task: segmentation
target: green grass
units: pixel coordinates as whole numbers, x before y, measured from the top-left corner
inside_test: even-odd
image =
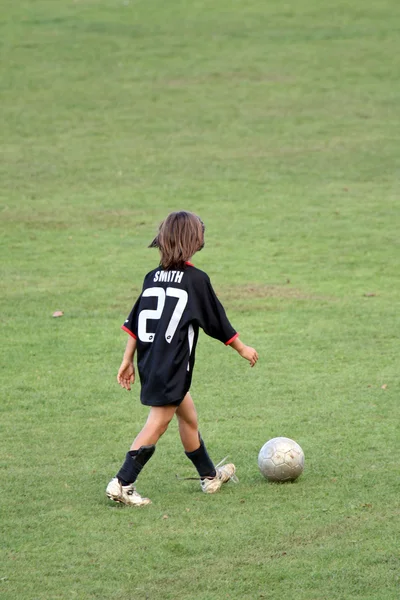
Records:
[[[7,600],[185,600],[287,598],[302,600],[396,600],[399,587],[398,517],[399,475],[398,449],[400,204],[398,199],[400,102],[399,5],[395,0],[251,2],[157,0],[52,2],[43,0],[1,1],[0,17],[1,76],[0,80],[1,352],[1,546],[0,595]],[[140,288],[144,274],[156,265],[156,253],[146,248],[162,217],[180,207],[199,212],[206,224],[206,247],[193,261],[208,272],[242,340],[257,347],[261,359],[253,371],[231,350],[201,335],[193,386],[203,436],[216,462],[228,453],[237,466],[240,485],[228,485],[216,497],[203,495],[194,481],[178,481],[174,475],[194,475],[181,447],[175,422],[162,439],[137,488],[154,502],[143,511],[110,505],[103,492],[148,413],[139,402],[139,388],[127,395],[114,382],[127,336],[119,330]],[[294,485],[271,485],[260,478],[256,455],[266,440],[278,435],[294,437],[306,452],[306,471]],[[65,311],[62,319],[51,318],[56,309]]]

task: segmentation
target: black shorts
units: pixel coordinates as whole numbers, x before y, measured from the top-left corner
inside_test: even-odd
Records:
[[[188,390],[181,399],[174,401],[168,401],[165,399],[164,401],[157,399],[157,401],[152,400],[154,399],[147,400],[143,398],[141,398],[141,402],[143,405],[152,407],[153,406],[180,406],[189,390]]]

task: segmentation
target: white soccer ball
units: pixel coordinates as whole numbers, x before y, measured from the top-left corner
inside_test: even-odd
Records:
[[[303,471],[305,458],[304,453],[300,445],[293,440],[285,437],[277,437],[266,442],[261,449],[258,456],[258,465],[261,473],[268,481],[280,482],[293,481],[299,477]]]

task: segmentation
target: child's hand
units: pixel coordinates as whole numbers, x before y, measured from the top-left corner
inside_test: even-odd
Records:
[[[258,355],[257,351],[253,348],[244,344],[237,336],[230,345],[232,348],[238,352],[240,356],[249,361],[251,367],[254,367],[258,359]]]
[[[249,346],[243,345],[243,347],[239,350],[238,351],[240,355],[241,356],[245,359],[249,361],[251,367],[254,367],[258,359],[258,355],[257,351],[253,348]]]
[[[131,361],[123,360],[119,369],[117,377],[117,381],[121,386],[129,391],[131,390],[131,384],[133,384],[135,379],[135,371],[133,363]]]

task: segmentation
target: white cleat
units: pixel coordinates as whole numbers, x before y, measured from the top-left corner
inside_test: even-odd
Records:
[[[231,480],[236,483],[238,483],[238,479],[235,474],[236,468],[232,463],[220,466],[221,464],[220,462],[216,467],[216,477],[209,479],[202,479],[200,483],[202,491],[209,494],[216,493],[221,488],[222,484],[227,482]]]
[[[135,490],[134,483],[123,487],[117,478],[113,478],[109,483],[106,489],[106,495],[112,500],[124,504],[128,506],[144,506],[150,504],[151,500],[148,498],[141,497],[139,493]]]

